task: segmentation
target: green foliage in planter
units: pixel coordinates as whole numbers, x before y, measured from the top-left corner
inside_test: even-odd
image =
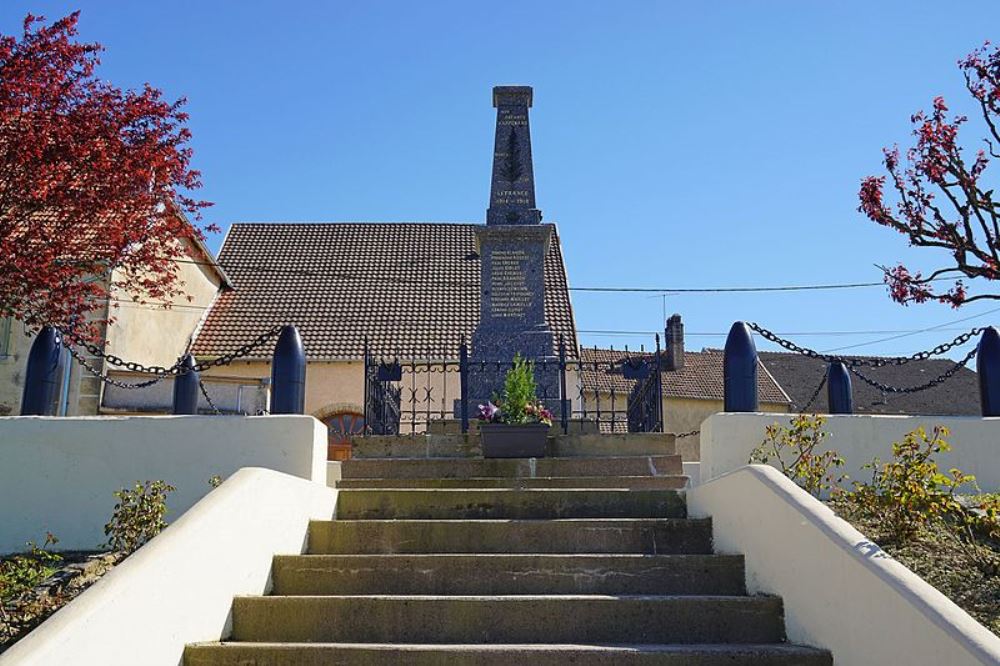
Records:
[[[511,424],[523,424],[539,420],[529,413],[529,409],[537,402],[533,363],[516,354],[512,367],[506,374],[503,393],[500,402],[502,412],[502,422]]]
[[[838,475],[836,470],[844,465],[844,458],[834,450],[828,450],[821,453],[816,450],[829,433],[822,430],[826,420],[824,416],[800,414],[792,417],[788,427],[775,423],[767,427],[764,441],[751,452],[749,463],[756,464],[776,463],[784,474],[809,493],[818,497],[829,491],[836,493],[846,477]]]
[[[0,561],[0,603],[6,603],[17,598],[30,591],[36,586],[57,571],[55,564],[63,559],[61,555],[49,551],[48,547],[58,543],[58,539],[48,532],[44,544],[40,547],[34,542],[28,542],[29,552],[15,555],[7,560]]]
[[[176,488],[160,480],[141,483],[137,481],[132,489],[122,489],[113,493],[118,500],[111,519],[105,526],[105,533],[109,538],[108,546],[113,550],[129,555],[162,531],[168,525],[164,519],[168,511],[165,497]]]

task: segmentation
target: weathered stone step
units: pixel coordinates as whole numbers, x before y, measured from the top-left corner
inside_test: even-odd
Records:
[[[684,497],[675,491],[604,489],[538,489],[532,490],[478,489],[356,489],[340,491],[335,515],[341,520],[362,519],[514,519],[603,518],[631,517],[638,518],[668,517],[681,518],[687,516]]]
[[[653,456],[613,456],[594,458],[491,459],[475,458],[442,459],[438,458],[387,458],[351,459],[341,464],[342,479],[375,478],[484,478],[577,477],[667,475],[679,475],[683,473],[681,457],[673,455],[657,455]]]
[[[383,458],[481,458],[482,452],[477,434],[429,434],[394,436],[383,435],[353,438],[352,457],[358,459]],[[659,433],[571,434],[550,436],[547,443],[547,457],[580,457],[672,455],[677,453],[674,434]]]
[[[672,476],[619,476],[508,478],[486,477],[446,478],[367,478],[343,479],[337,482],[336,487],[342,489],[386,488],[390,489],[449,488],[456,489],[498,488],[502,489],[587,488],[650,489],[663,490],[677,490],[685,488],[688,480],[686,476],[674,475]]]
[[[707,554],[712,552],[712,531],[710,519],[564,519],[560,520],[358,520],[314,521],[309,524],[308,552],[313,554],[528,553],[570,553]]]
[[[470,554],[457,555],[432,554],[428,555],[315,555],[275,557],[273,569],[273,595],[398,594],[419,595],[604,594],[693,594],[736,595],[745,594],[743,557],[735,555],[584,555],[523,554],[519,555]]]
[[[332,664],[350,664],[360,666],[441,666],[509,666],[514,663],[535,666],[734,666],[833,666],[830,652],[795,645],[783,644],[662,645],[654,644],[624,645],[539,645],[509,644],[490,645],[470,644],[440,645],[404,644],[294,643],[211,643],[188,646],[184,656],[184,666],[285,666],[291,664],[299,666],[328,666]]]
[[[288,596],[236,597],[232,610],[232,640],[276,642],[477,643],[770,643],[784,640],[781,598],[762,596],[627,596],[560,595],[556,596]]]

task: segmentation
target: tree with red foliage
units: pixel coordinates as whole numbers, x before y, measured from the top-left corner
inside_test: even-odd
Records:
[[[208,204],[186,195],[200,186],[199,173],[190,167],[191,152],[183,100],[165,102],[162,92],[146,84],[140,91],[124,91],[94,76],[102,46],[76,42],[78,12],[47,25],[43,17],[26,16],[20,37],[0,35],[0,316],[11,316],[33,327],[52,323],[92,340],[111,292],[124,293],[137,300],[166,301],[183,294],[176,261],[185,253],[184,239],[200,238],[203,230],[192,226],[185,215],[201,220],[199,211]]]
[[[896,194],[896,205],[887,204],[884,197],[886,176],[870,176],[862,180],[859,210],[875,222],[905,234],[912,246],[940,248],[950,254],[954,261],[927,274],[909,270],[903,265],[883,268],[891,297],[902,304],[934,300],[955,306],[981,299],[1000,299],[1000,293],[967,294],[964,278],[1000,279],[1000,202],[984,182],[983,176],[991,158],[1000,157],[1000,50],[987,44],[958,62],[968,90],[977,103],[989,134],[984,140],[987,149],[978,151],[970,163],[958,142],[959,129],[968,119],[963,116],[948,117],[948,108],[943,98],[935,97],[930,113],[918,112],[911,117],[917,144],[906,153],[906,164],[902,165],[898,148],[884,149],[884,162],[890,183]],[[947,280],[951,285],[937,290],[933,283]]]

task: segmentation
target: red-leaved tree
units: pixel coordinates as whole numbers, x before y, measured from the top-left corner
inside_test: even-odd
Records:
[[[190,168],[189,130],[185,128],[184,100],[165,101],[161,92],[147,84],[142,90],[122,90],[94,76],[101,46],[76,42],[78,12],[47,25],[42,17],[26,16],[21,36],[0,35],[0,316],[11,316],[33,326],[52,324],[71,329],[86,338],[95,336],[95,323],[106,319],[109,292],[115,291],[148,301],[170,300],[183,292],[176,261],[185,251],[181,240],[203,233],[184,219],[187,214],[200,221],[199,211],[208,204],[186,195],[200,186],[198,172]]]
[[[929,112],[918,112],[911,117],[916,144],[907,151],[904,164],[898,148],[884,149],[884,161],[891,189],[895,191],[894,204],[887,203],[884,194],[887,178],[871,176],[862,180],[859,210],[877,223],[895,229],[906,236],[912,246],[941,248],[952,257],[945,265],[928,273],[910,271],[903,264],[883,268],[892,299],[904,304],[934,300],[955,306],[981,299],[1000,299],[1000,293],[967,294],[964,278],[1000,279],[1000,201],[983,178],[990,159],[1000,157],[1000,48],[992,48],[988,42],[958,63],[965,79],[967,89],[979,106],[989,136],[984,139],[985,147],[969,159],[958,142],[959,129],[968,119],[963,116],[949,117],[945,100],[937,96]]]

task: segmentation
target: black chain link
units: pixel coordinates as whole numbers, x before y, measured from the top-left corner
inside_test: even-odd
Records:
[[[934,356],[943,355],[953,348],[964,344],[974,337],[982,333],[983,328],[974,328],[969,331],[958,336],[949,342],[938,345],[931,350],[918,352],[906,357],[855,357],[824,354],[811,349],[800,346],[789,340],[785,339],[753,322],[747,322],[748,327],[766,339],[780,346],[789,351],[828,362],[843,362],[850,370],[859,367],[881,367],[889,365],[902,365],[914,361],[926,360]]]
[[[937,377],[921,385],[909,387],[896,387],[882,383],[866,376],[856,368],[852,367],[848,368],[850,372],[869,385],[885,393],[911,394],[938,386],[948,380],[953,376],[961,369],[966,366],[977,353],[978,348],[972,348],[963,359],[957,362],[948,370]]]
[[[230,364],[235,360],[246,356],[267,343],[280,333],[282,326],[278,325],[259,335],[252,341],[243,345],[233,352],[218,357],[209,361],[201,362],[189,367],[183,364],[183,356],[169,368],[161,366],[148,366],[125,360],[115,355],[106,353],[101,347],[88,342],[71,333],[64,333],[63,342],[70,353],[86,370],[106,383],[125,389],[136,389],[150,386],[170,376],[180,376],[192,371],[202,372],[208,369]],[[132,372],[155,375],[155,379],[136,383],[122,382],[111,378],[94,367],[72,346],[74,344],[82,347],[95,357],[102,358],[110,364]]]
[[[680,439],[693,436],[700,435],[700,430],[695,430],[681,433],[666,433],[664,434],[673,435],[676,439]]]
[[[217,415],[222,413],[220,409],[216,405],[209,395],[206,389],[204,382],[199,379],[199,387],[202,394],[206,400],[209,406],[213,411],[213,413]]]
[[[805,405],[800,411],[803,412],[807,412],[819,395],[821,391],[826,384],[827,380],[827,374],[824,374],[820,382],[810,398]]]

